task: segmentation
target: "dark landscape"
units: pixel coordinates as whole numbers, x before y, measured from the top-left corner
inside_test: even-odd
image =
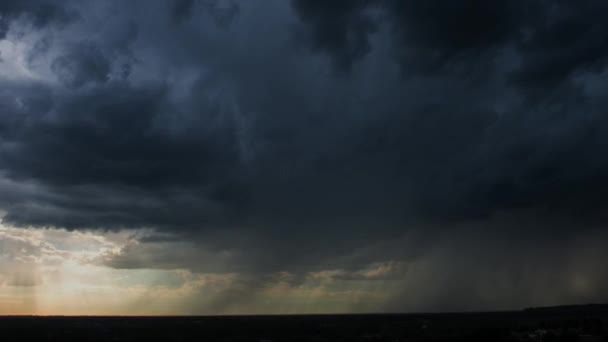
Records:
[[[0,328],[4,335],[20,341],[260,341],[477,341],[608,341],[608,305],[585,305],[527,309],[520,311],[469,313],[402,314],[309,315],[211,316],[133,317],[64,317],[8,316],[0,318]]]

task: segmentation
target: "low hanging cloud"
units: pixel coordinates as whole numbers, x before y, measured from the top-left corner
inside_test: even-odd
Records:
[[[291,272],[300,280],[312,274],[337,281],[391,282],[379,269],[396,267],[414,284],[428,276],[439,284],[457,284],[473,303],[506,303],[483,296],[485,289],[466,285],[487,274],[481,264],[442,276],[411,270],[409,262],[434,262],[431,269],[446,269],[458,257],[436,259],[435,247],[447,256],[459,247],[453,238],[470,228],[484,234],[478,244],[514,246],[529,240],[547,261],[537,268],[550,267],[554,246],[577,237],[607,238],[604,234],[608,160],[603,152],[607,144],[606,95],[606,4],[593,0],[570,3],[559,1],[403,1],[381,0],[326,1],[311,0],[273,1],[62,1],[5,1],[0,7],[0,206],[6,223],[20,227],[105,231],[144,229],[154,232],[97,261],[117,269],[187,269],[196,273],[236,273],[249,276]],[[503,269],[525,267],[507,246],[499,252],[483,249],[490,260],[505,260]],[[521,305],[532,301],[535,277],[509,283],[509,289],[521,289]],[[441,307],[441,285],[427,299],[428,307]],[[424,301],[413,303],[399,295],[396,306],[424,308]],[[604,295],[596,287],[587,289],[590,300]],[[572,300],[566,286],[553,297]],[[568,245],[575,254],[584,254],[584,248]],[[587,282],[602,284],[602,274]],[[566,266],[562,278],[574,277]]]

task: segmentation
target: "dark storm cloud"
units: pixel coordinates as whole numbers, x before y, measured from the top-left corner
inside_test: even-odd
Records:
[[[178,0],[173,2],[173,5],[171,13],[172,15],[172,19],[175,23],[179,23],[186,18],[190,16],[192,10],[195,4],[195,0]]]
[[[386,23],[393,43],[391,49],[406,78],[413,79],[420,74],[446,82],[454,82],[453,71],[459,77],[458,84],[469,88],[464,91],[453,89],[448,93],[436,93],[443,105],[430,105],[408,119],[398,118],[394,126],[407,122],[407,128],[396,128],[403,134],[395,144],[403,156],[409,144],[424,146],[424,156],[418,159],[412,153],[406,157],[421,166],[420,175],[414,175],[422,188],[415,200],[432,216],[485,216],[495,211],[524,207],[553,207],[586,215],[604,205],[602,187],[606,181],[603,157],[599,156],[605,141],[597,133],[607,125],[600,110],[603,97],[588,96],[581,88],[589,74],[601,74],[605,69],[605,39],[608,29],[599,17],[607,11],[602,1],[585,1],[577,4],[560,1],[454,1],[450,2],[384,1],[346,2],[346,6],[338,6],[332,2],[310,1],[295,1],[298,13],[305,25],[317,40],[309,43],[313,51],[322,51],[337,59],[342,59],[345,67],[364,57],[369,49],[355,53],[342,40],[326,41],[333,34],[343,37],[354,36],[368,45],[373,31],[357,31],[354,25],[335,25],[335,18],[357,18],[375,11],[383,13],[371,20],[371,27]],[[600,186],[589,193],[591,183]],[[527,102],[531,98],[538,102]]]
[[[172,20],[175,24],[179,24],[188,19],[197,11],[200,10],[204,11],[217,25],[224,28],[229,27],[238,14],[240,9],[238,2],[231,0],[232,1],[210,0],[177,0],[172,2],[171,14]]]
[[[79,87],[86,84],[95,82],[100,83],[104,83],[108,81],[111,70],[110,62],[97,47],[84,44],[75,47],[70,51],[63,55],[56,58],[51,64],[51,68],[56,74],[59,79],[68,87]]]
[[[305,33],[302,38],[310,44],[315,50],[326,51],[331,54],[335,65],[340,68],[350,69],[353,62],[362,57],[370,51],[369,35],[375,31],[376,25],[367,7],[374,1],[366,0],[343,0],[330,2],[314,1],[294,1],[294,6],[304,22],[310,25],[309,32]]]
[[[37,28],[42,28],[51,24],[65,24],[74,18],[75,14],[71,9],[65,7],[60,3],[55,1],[39,0],[5,0],[0,5],[0,38],[4,37],[8,28],[9,23],[13,20],[22,18],[28,20]]]
[[[456,1],[447,3],[440,1],[419,2],[415,1],[391,1],[387,4],[398,44],[397,53],[403,68],[425,71],[433,71],[437,69],[456,68],[455,64],[487,62],[483,59],[491,59],[496,50],[502,48],[511,41],[519,39],[523,30],[527,29],[528,21],[535,2],[523,1],[498,1],[490,3],[485,1],[471,0],[469,1]]]
[[[43,2],[60,12],[77,11],[73,19],[48,31],[43,24],[28,26],[19,18],[35,18],[42,5],[2,9],[19,34],[9,31],[5,39],[30,46],[11,62],[26,61],[25,70],[3,64],[0,94],[0,203],[8,222],[19,225],[112,229],[149,227],[195,244],[187,247],[162,239],[144,239],[105,263],[118,268],[159,267],[211,271],[268,272],[289,269],[305,272],[322,268],[343,269],[341,278],[354,278],[364,264],[422,257],[433,236],[482,222],[480,230],[514,232],[506,240],[517,241],[519,231],[539,242],[549,231],[555,240],[602,225],[608,179],[606,99],[604,3],[599,1],[566,2],[562,1],[299,1],[186,1],[80,2],[64,8],[60,2]],[[414,244],[397,239],[406,231],[417,237]]]
[[[566,80],[578,72],[601,72],[605,67],[606,58],[608,51],[604,42],[608,33],[608,24],[598,18],[608,11],[608,4],[600,1],[583,1],[576,3],[566,1],[544,2],[545,10],[539,16],[532,30],[526,33],[519,43],[522,54],[522,67],[514,73],[513,78],[516,82],[544,87],[550,87]]]
[[[204,221],[201,210],[239,191],[238,176],[230,176],[239,160],[230,123],[212,108],[198,118],[192,116],[189,121],[171,125],[167,113],[176,113],[174,108],[165,101],[166,90],[162,85],[133,89],[121,82],[114,82],[91,89],[83,89],[59,99],[53,97],[52,90],[39,89],[42,99],[24,98],[19,110],[22,117],[6,123],[1,160],[4,165],[11,165],[4,175],[9,178],[44,180],[42,185],[62,194],[52,203],[47,203],[44,209],[17,203],[6,218],[28,224],[74,227],[83,226],[135,226],[182,222],[187,225]],[[170,197],[177,212],[167,215],[164,201]],[[147,219],[148,214],[156,217],[152,222]],[[198,186],[181,193],[180,189]],[[139,202],[148,197],[146,204]],[[88,70],[95,76],[96,70]],[[133,205],[127,205],[133,199]]]
[[[490,2],[478,0],[462,1],[407,1],[377,0],[345,1],[333,2],[297,0],[295,2],[299,15],[313,33],[312,47],[329,53],[346,67],[369,52],[369,40],[374,28],[382,22],[387,22],[393,37],[395,54],[403,68],[413,71],[427,71],[449,67],[453,62],[476,61],[489,51],[500,48],[514,39],[518,39],[528,24],[526,20],[534,7],[533,2],[525,1],[500,1]],[[374,11],[379,13],[372,17]]]
[[[566,1],[500,1],[488,2],[479,0],[445,1],[402,1],[380,0],[332,2],[295,0],[295,8],[311,33],[311,48],[326,52],[346,66],[363,57],[369,50],[369,39],[374,30],[370,29],[384,22],[388,23],[395,44],[394,49],[395,56],[403,68],[410,72],[434,72],[460,68],[463,64],[492,63],[497,53],[506,48],[517,48],[519,62],[512,78],[518,82],[547,85],[559,83],[576,71],[603,68],[606,54],[604,41],[608,30],[604,21],[600,19],[608,9],[604,2],[592,0],[573,3]],[[374,10],[379,11],[382,15],[371,16]]]

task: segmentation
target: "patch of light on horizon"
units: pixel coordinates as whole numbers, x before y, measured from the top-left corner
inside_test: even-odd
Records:
[[[143,296],[150,296],[150,292],[158,292],[157,297],[173,300],[183,292],[183,274],[174,270],[133,269],[115,269],[104,264],[105,257],[114,253],[118,253],[123,246],[130,242],[134,235],[133,231],[110,232],[84,231],[69,231],[61,229],[22,228],[5,224],[0,220],[0,314],[129,314],[129,305],[133,300]],[[160,308],[169,303],[161,303]]]

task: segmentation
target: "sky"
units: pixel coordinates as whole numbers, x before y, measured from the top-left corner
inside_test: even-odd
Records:
[[[601,0],[423,0],[100,0],[2,0],[0,10],[0,314],[79,315],[180,315],[470,311],[516,309],[534,306],[608,302],[608,196],[608,97],[604,90],[608,85],[608,3]]]

